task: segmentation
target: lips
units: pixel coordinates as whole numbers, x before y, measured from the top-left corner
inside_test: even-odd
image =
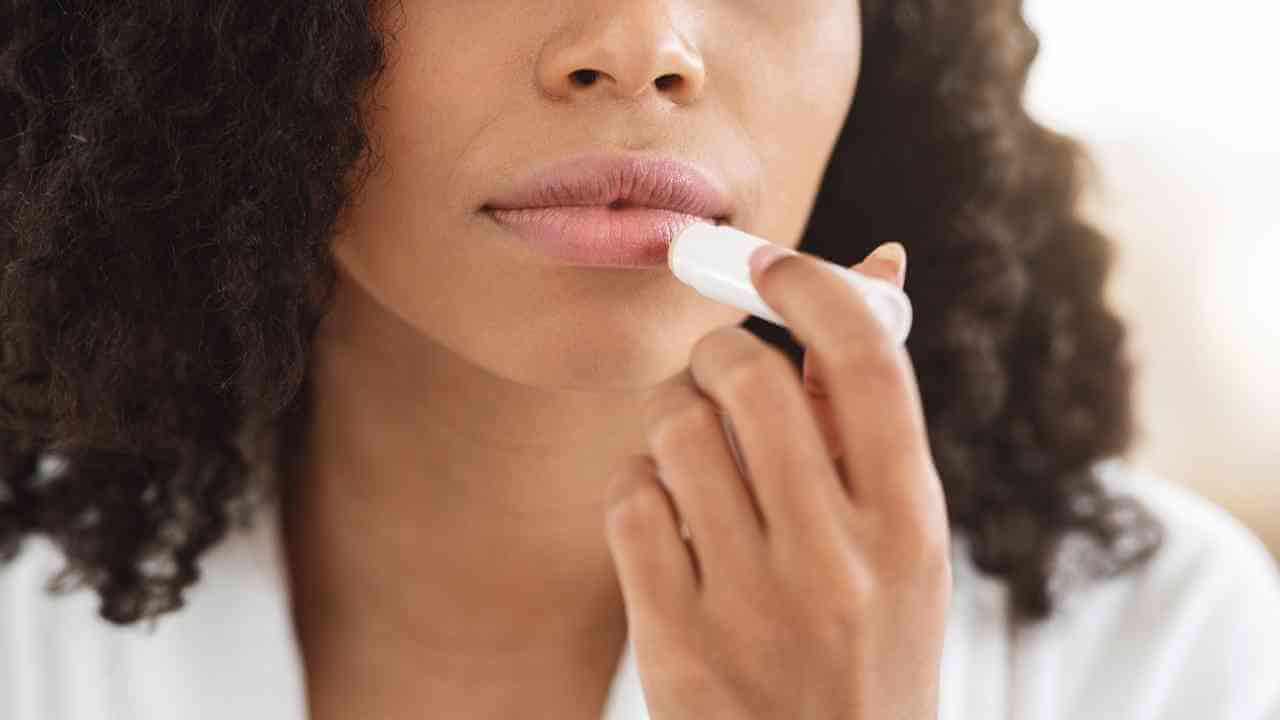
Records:
[[[577,155],[537,172],[480,209],[519,239],[561,262],[595,265],[660,265],[665,263],[668,244],[679,232],[693,222],[724,223],[733,210],[721,186],[696,167],[671,156],[601,154]]]

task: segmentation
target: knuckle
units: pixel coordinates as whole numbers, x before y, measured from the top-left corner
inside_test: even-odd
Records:
[[[721,393],[726,397],[744,397],[765,387],[779,377],[785,377],[787,373],[792,372],[790,362],[781,351],[771,346],[761,344],[738,362],[724,370],[719,379]]]
[[[914,557],[915,566],[928,577],[939,578],[945,577],[949,579],[951,571],[951,548],[949,535],[944,531],[937,529],[930,529],[921,534]]]
[[[949,594],[953,587],[953,574],[952,565],[949,557],[944,556],[937,559],[929,575],[930,582],[929,586],[938,591]]]
[[[902,380],[904,370],[897,349],[885,338],[877,333],[873,338],[861,335],[847,337],[836,343],[829,354],[828,361],[833,372],[856,375],[886,382],[897,382]]]
[[[845,571],[839,574],[833,601],[835,616],[852,619],[860,616],[872,605],[879,590],[879,581],[876,575],[867,564],[856,560],[846,564]]]
[[[905,593],[923,593],[923,597],[948,601],[953,587],[952,567],[949,550],[945,547],[938,547],[933,543],[925,543],[921,550],[915,553],[903,578]]]
[[[607,514],[607,524],[610,530],[617,538],[634,538],[647,535],[664,519],[660,513],[670,512],[665,498],[659,489],[651,485],[636,489],[613,503]]]
[[[926,517],[917,514],[914,518],[900,518],[886,523],[883,550],[890,569],[899,576],[913,583],[923,580],[927,582],[950,577],[951,551],[951,541],[945,524],[939,526]]]
[[[615,486],[620,485],[626,488],[635,488],[656,477],[657,466],[652,456],[646,453],[631,453],[626,456],[615,472],[613,482]]]
[[[688,717],[714,717],[717,711],[723,711],[723,699],[714,697],[709,690],[720,685],[719,680],[705,662],[699,659],[699,653],[690,652],[671,655],[662,662],[664,687],[670,692],[670,697],[680,698],[681,708],[689,712]]]
[[[656,419],[649,430],[649,442],[652,449],[659,454],[668,455],[679,455],[684,447],[701,446],[706,433],[714,431],[719,433],[722,423],[719,412],[710,400],[700,399],[691,399]]]
[[[737,357],[751,350],[752,346],[762,342],[741,326],[721,326],[707,333],[696,341],[690,353],[691,365],[706,365],[713,366],[729,364],[724,359]]]
[[[940,483],[931,469],[921,469],[918,453],[904,452],[891,458],[894,469],[886,474],[893,482],[914,484],[915,489],[900,512],[883,514],[878,517],[885,535],[895,552],[901,555],[900,560],[914,566],[936,567],[940,562],[949,562],[951,555],[951,529],[945,500],[940,492],[932,492],[930,487]]]
[[[750,342],[756,338],[740,326],[721,326],[705,334],[696,341],[691,351],[691,358],[709,353],[715,353],[720,350],[720,346],[727,344],[731,347],[737,347],[745,341]]]
[[[859,601],[846,599],[841,597],[825,604],[823,613],[819,616],[818,646],[823,655],[839,654],[842,649],[847,648],[850,638],[856,637],[861,624],[860,617],[863,609]]]

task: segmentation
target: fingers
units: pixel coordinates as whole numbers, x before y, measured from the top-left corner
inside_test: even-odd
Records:
[[[690,370],[700,389],[726,411],[738,438],[746,471],[746,481],[759,502],[769,537],[811,538],[843,526],[834,514],[843,510],[849,500],[840,487],[840,478],[823,443],[820,428],[807,403],[796,369],[781,351],[765,343],[740,326],[726,326],[710,333],[698,341],[691,354]]]
[[[907,264],[907,257],[905,248],[901,243],[891,242],[880,246],[866,259],[859,265],[866,265],[869,273],[874,274],[893,283],[900,289],[904,289]]]
[[[789,329],[806,351],[808,374],[817,378],[827,395],[850,478],[854,500],[882,510],[895,517],[913,517],[940,502],[942,490],[933,483],[899,481],[920,476],[915,471],[928,456],[927,435],[915,377],[905,350],[896,345],[873,315],[866,302],[818,258],[801,252],[784,256],[762,271],[752,269],[752,280],[764,300],[787,320]]]
[[[606,513],[606,535],[630,613],[657,613],[656,617],[672,617],[696,595],[697,581],[695,564],[679,533],[677,513],[670,498],[659,482],[653,459],[646,455],[632,455],[619,469],[608,489],[608,509]]]
[[[803,355],[802,368],[803,385],[808,398],[811,410],[819,421],[829,453],[833,460],[839,459],[844,453],[833,411],[822,379],[814,370],[814,365],[807,352]],[[897,243],[889,243],[882,246],[862,261],[851,266],[856,271],[891,282],[902,290],[905,279],[906,257],[901,245]]]
[[[679,514],[687,524],[704,583],[714,583],[723,577],[740,575],[755,563],[764,542],[762,515],[733,457],[722,413],[712,399],[702,393],[687,369],[656,392],[649,404],[648,437],[662,482],[671,494]]]
[[[849,267],[863,273],[895,284],[900,290],[904,288],[906,267],[906,254],[900,243],[884,243],[860,262]],[[809,354],[805,353],[803,363],[803,377],[806,390],[813,392],[823,392],[825,387],[822,383],[822,379],[813,371],[813,366],[809,359]]]

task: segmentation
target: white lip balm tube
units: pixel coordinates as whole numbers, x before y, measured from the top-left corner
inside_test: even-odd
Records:
[[[677,278],[706,297],[733,306],[786,328],[786,322],[762,300],[751,281],[748,261],[752,251],[770,242],[727,225],[718,226],[705,222],[696,222],[677,235],[668,248],[668,266]],[[866,300],[876,316],[898,345],[904,344],[912,321],[912,307],[907,295],[894,284],[827,261],[823,261]]]

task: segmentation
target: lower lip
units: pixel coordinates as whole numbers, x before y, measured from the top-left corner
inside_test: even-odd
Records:
[[[713,219],[667,210],[643,207],[613,208],[598,206],[564,206],[508,209],[486,208],[487,213],[525,242],[551,257],[563,263],[603,266],[658,266],[666,264],[669,244],[683,229],[696,222],[718,223]]]

